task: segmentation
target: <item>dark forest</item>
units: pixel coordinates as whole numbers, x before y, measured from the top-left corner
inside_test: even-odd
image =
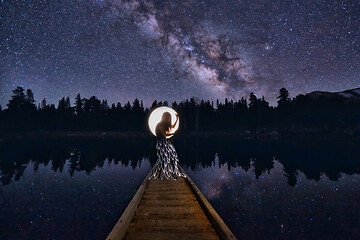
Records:
[[[292,132],[329,132],[359,134],[360,130],[360,102],[356,100],[339,95],[332,95],[320,94],[316,96],[309,94],[305,95],[301,94],[291,99],[288,90],[284,88],[279,90],[277,106],[273,108],[263,97],[259,98],[252,92],[248,99],[243,98],[237,101],[225,99],[224,102],[199,100],[193,98],[177,103],[160,102],[154,101],[150,108],[144,107],[142,102],[136,98],[133,102],[108,104],[106,100],[101,100],[94,96],[87,98],[82,98],[79,93],[72,102],[69,97],[60,99],[57,105],[53,104],[47,104],[46,99],[37,104],[34,99],[33,93],[30,89],[26,90],[17,86],[5,109],[0,108],[0,131],[4,133],[39,130],[50,131],[118,131],[147,132],[147,118],[152,109],[163,105],[172,107],[179,113],[180,121],[180,127],[183,132],[254,132],[264,131],[269,132],[273,131]]]

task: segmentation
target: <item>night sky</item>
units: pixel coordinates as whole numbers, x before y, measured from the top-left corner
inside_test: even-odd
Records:
[[[3,0],[0,4],[1,29],[0,34],[0,95],[0,104],[4,107],[12,94],[11,90],[18,86],[33,89],[37,102],[45,97],[49,103],[56,103],[62,97],[70,96],[73,103],[77,92],[86,98],[95,95],[101,99],[108,99],[109,103],[131,101],[137,98],[144,100],[146,106],[154,100],[180,101],[195,96],[201,99],[231,98],[236,100],[253,92],[259,97],[264,96],[273,105],[276,101],[276,96],[281,87],[287,87],[291,96],[316,90],[337,91],[360,87],[360,1],[316,1],[312,0],[302,1],[217,0],[209,1],[182,0],[164,1],[122,1],[118,0],[48,1],[39,0],[29,1]]]

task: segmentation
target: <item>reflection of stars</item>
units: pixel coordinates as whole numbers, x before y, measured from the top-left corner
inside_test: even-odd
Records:
[[[298,173],[298,184],[293,187],[289,186],[285,177],[283,165],[279,161],[274,161],[274,168],[268,173],[264,173],[256,180],[253,166],[246,172],[240,167],[232,168],[228,172],[227,162],[219,168],[217,160],[214,166],[204,169],[200,167],[195,171],[186,170],[188,174],[221,217],[238,238],[255,239],[262,238],[271,232],[272,237],[278,239],[283,238],[290,239],[294,236],[302,238],[312,236],[314,227],[320,227],[339,222],[354,226],[353,218],[348,218],[345,213],[350,207],[353,213],[360,211],[360,204],[356,201],[349,199],[358,199],[360,192],[357,187],[360,181],[360,175],[344,176],[334,182],[330,180],[323,174],[317,182],[307,179],[304,173]],[[336,210],[332,207],[342,202],[341,207]],[[348,199],[345,203],[342,199]],[[243,231],[244,227],[248,230]]]

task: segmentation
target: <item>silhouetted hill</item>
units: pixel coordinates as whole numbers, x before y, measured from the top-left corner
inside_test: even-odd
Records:
[[[316,91],[306,94],[305,96],[309,97],[312,100],[317,100],[320,98],[331,99],[335,99],[337,98],[341,99],[341,98],[347,101],[351,101],[360,102],[360,88],[354,88],[356,89],[351,89],[339,92],[332,92],[320,91]]]

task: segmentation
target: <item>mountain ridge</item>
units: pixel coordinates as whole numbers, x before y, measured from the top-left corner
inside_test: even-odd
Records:
[[[333,98],[337,98],[341,97],[351,101],[360,101],[360,88],[353,88],[355,89],[350,89],[342,91],[337,92],[319,91],[315,91],[305,94],[305,96],[309,97],[314,100],[321,98],[329,98],[327,99]]]

